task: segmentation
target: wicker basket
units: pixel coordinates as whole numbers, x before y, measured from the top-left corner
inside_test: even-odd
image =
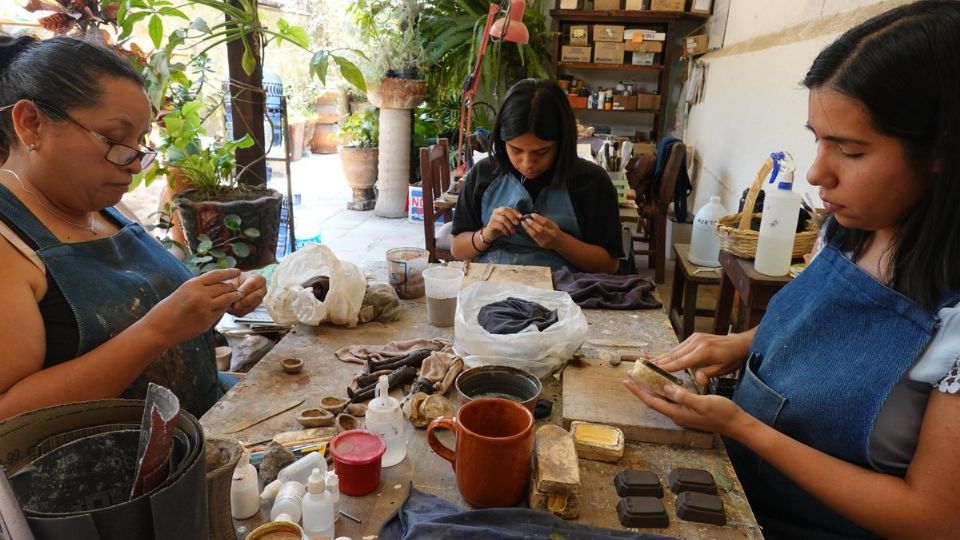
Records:
[[[717,238],[720,249],[727,251],[738,257],[750,259],[755,258],[759,233],[750,228],[751,219],[762,215],[742,212],[722,217],[717,220]],[[799,258],[811,251],[819,233],[820,220],[818,216],[814,216],[806,222],[806,231],[796,233],[792,254],[792,258]],[[744,205],[744,209],[752,209],[765,179],[773,167],[773,159],[768,157],[758,172],[754,181],[750,188]]]
[[[209,538],[219,540],[236,540],[236,534],[231,513],[230,502],[230,489],[234,470],[243,452],[242,446],[234,439],[206,438],[205,442],[206,460],[206,474]]]

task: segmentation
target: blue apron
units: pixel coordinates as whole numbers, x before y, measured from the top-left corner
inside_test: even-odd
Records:
[[[537,213],[554,221],[562,231],[582,240],[575,212],[568,191],[548,186],[542,189],[534,202],[520,180],[510,173],[499,176],[485,191],[482,197],[481,214],[483,223],[488,223],[494,211],[499,207],[521,208],[520,201],[525,200],[528,207],[532,206]],[[565,267],[573,271],[579,271],[555,251],[540,247],[526,232],[520,224],[513,234],[498,238],[489,249],[476,258],[477,262],[501,264],[550,266],[553,271]]]
[[[773,297],[756,333],[733,399],[744,411],[798,441],[840,459],[872,470],[869,452],[871,434],[881,408],[894,386],[901,380],[929,342],[940,323],[938,318],[896,291],[886,287],[841,254],[835,245],[826,246],[805,271]],[[730,457],[758,518],[769,517],[767,527],[788,537],[842,538],[875,536],[837,514],[736,441],[725,439]]]
[[[62,243],[5,187],[0,184],[0,213],[16,225],[37,247],[37,254],[45,265],[47,274],[57,283],[78,324],[79,344],[75,356],[80,356],[102,344],[130,326],[192,276],[183,264],[167,252],[160,243],[112,207],[103,211],[121,226],[121,230],[112,236],[79,243]],[[168,387],[178,396],[181,406],[199,418],[223,394],[218,385],[212,331],[168,349],[145,370],[120,397],[142,399],[146,393],[147,383],[152,382]]]

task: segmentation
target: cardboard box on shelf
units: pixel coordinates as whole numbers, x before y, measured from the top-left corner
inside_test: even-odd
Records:
[[[624,42],[624,25],[598,25],[593,25],[593,38],[594,42]]]
[[[633,156],[646,155],[652,156],[655,152],[655,144],[648,142],[637,142],[633,144],[632,154]]]
[[[639,11],[649,9],[644,7],[644,4],[649,4],[649,0],[625,0],[624,10],[629,11]]]
[[[585,96],[577,96],[568,94],[567,97],[572,109],[587,109],[588,98]]]
[[[561,47],[561,62],[584,62],[589,63],[591,58],[591,46],[577,46],[565,45]]]
[[[660,103],[660,95],[654,94],[637,94],[637,110],[654,110],[659,109]]]
[[[621,0],[594,0],[594,10],[621,10]]]
[[[665,41],[666,37],[665,33],[650,29],[628,29],[624,31],[623,39],[627,41]]]
[[[619,110],[632,111],[636,110],[637,95],[621,96],[614,95],[613,97],[612,110]]]
[[[684,49],[685,55],[690,56],[702,54],[706,53],[708,49],[708,34],[698,34],[700,35],[688,36],[684,39]]]
[[[651,0],[651,11],[669,11],[680,12],[684,11],[685,4],[685,0]]]
[[[594,63],[603,64],[623,64],[624,58],[624,49],[622,41],[618,43],[604,42],[596,42],[594,49]]]
[[[589,25],[573,25],[569,27],[570,35],[570,45],[589,45]]]
[[[634,65],[646,66],[650,66],[654,65],[655,61],[655,53],[651,52],[631,52],[631,64]]]
[[[559,0],[559,9],[568,9],[573,10],[582,9],[582,4],[581,0]]]
[[[663,42],[659,41],[626,41],[624,44],[625,51],[630,52],[642,52],[659,53],[663,51]]]

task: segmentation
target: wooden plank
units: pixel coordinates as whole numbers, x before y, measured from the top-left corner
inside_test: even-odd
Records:
[[[512,282],[550,290],[553,290],[552,274],[549,267],[535,266],[503,265],[495,265],[471,262],[469,266],[461,288],[464,288],[478,281],[488,281],[492,280]]]
[[[615,367],[597,359],[585,359],[579,363],[568,365],[563,374],[563,425],[567,429],[572,421],[581,421],[611,425],[622,430],[627,441],[671,444],[694,448],[711,448],[715,442],[712,434],[684,429],[665,416],[648,408],[623,386],[622,381],[627,378],[627,371],[633,367],[633,362],[624,362]],[[689,381],[689,375],[677,373],[681,378]]]

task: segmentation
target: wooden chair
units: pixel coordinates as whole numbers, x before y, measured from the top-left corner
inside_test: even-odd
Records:
[[[420,162],[422,183],[425,247],[430,253],[429,262],[437,262],[442,259],[448,261],[455,260],[450,250],[436,248],[435,223],[439,216],[443,216],[446,223],[452,220],[452,209],[448,208],[439,209],[435,205],[435,200],[439,197],[450,187],[449,143],[447,139],[440,139],[438,143],[429,147],[420,149]]]
[[[641,232],[634,236],[633,241],[646,244],[646,249],[634,248],[634,256],[647,255],[649,267],[654,269],[656,283],[663,283],[665,275],[667,210],[674,197],[675,188],[679,173],[685,158],[685,145],[681,142],[672,146],[656,191],[637,200],[639,208]],[[638,198],[643,195],[638,193]]]

